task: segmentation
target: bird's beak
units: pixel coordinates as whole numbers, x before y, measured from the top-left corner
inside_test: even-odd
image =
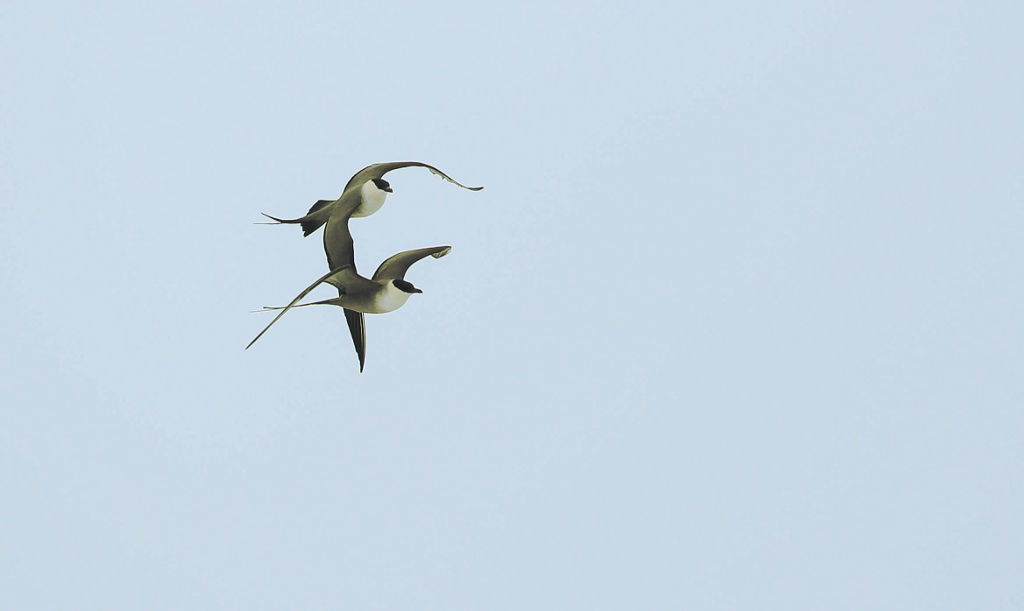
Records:
[[[393,193],[393,188],[389,187],[385,188],[384,191],[389,193]]]

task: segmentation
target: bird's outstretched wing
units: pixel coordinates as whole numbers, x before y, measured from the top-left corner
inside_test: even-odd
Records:
[[[327,205],[333,203],[338,200],[319,200],[308,210],[307,215],[312,214]]]
[[[365,357],[366,336],[365,327],[365,314],[345,308],[344,311],[346,319],[359,361],[361,374],[363,372]]]
[[[355,271],[354,250],[354,242],[349,227],[351,211],[347,215],[337,216],[328,222],[323,235],[323,244],[328,264],[330,269],[336,269],[346,266],[352,266]]]
[[[406,167],[425,167],[431,172],[452,183],[458,186],[469,190],[476,191],[483,189],[483,187],[468,187],[456,181],[440,170],[435,167],[421,162],[413,161],[407,161],[403,162],[392,162],[373,164],[359,171],[349,180],[344,189],[343,193],[354,187],[361,187],[366,181],[374,179],[379,179],[389,172]]]
[[[385,260],[378,268],[372,277],[373,281],[403,279],[410,266],[428,255],[438,259],[450,253],[451,246],[438,246],[401,252]]]

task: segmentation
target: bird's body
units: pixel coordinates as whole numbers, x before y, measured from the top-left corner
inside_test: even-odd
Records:
[[[314,303],[319,304],[336,305],[359,313],[370,314],[388,313],[397,310],[407,302],[411,294],[423,292],[401,279],[369,280],[359,275],[351,268],[346,268],[327,277],[322,281],[336,286],[340,292],[338,297]],[[315,305],[312,303],[304,305]]]
[[[292,224],[300,224],[306,237],[321,226],[333,222],[345,222],[352,217],[363,217],[372,215],[383,206],[387,193],[394,192],[383,176],[389,172],[406,167],[424,167],[433,173],[458,186],[475,192],[484,187],[468,187],[456,181],[435,167],[420,162],[410,161],[373,164],[359,171],[348,181],[341,196],[335,200],[320,200],[311,207],[305,216],[294,219],[281,219],[266,215],[277,223]],[[325,233],[325,249],[330,260],[332,244]]]
[[[298,295],[287,306],[264,308],[268,310],[281,310],[277,317],[247,345],[246,350],[253,344],[279,319],[291,308],[313,305],[336,305],[344,308],[354,339],[362,337],[362,345],[365,351],[365,331],[363,315],[369,313],[387,313],[398,309],[406,303],[411,295],[422,291],[403,278],[411,265],[427,256],[438,258],[445,256],[451,250],[451,246],[439,246],[401,252],[391,257],[381,264],[371,279],[359,275],[352,263],[329,272],[317,280]],[[325,282],[334,285],[339,291],[339,297],[305,304],[297,304],[315,288]],[[363,366],[363,358],[360,358],[360,370]]]
[[[465,187],[435,167],[419,162],[409,161],[373,164],[364,168],[351,177],[339,198],[335,200],[320,200],[311,207],[305,216],[294,219],[281,219],[265,214],[277,224],[300,224],[306,237],[325,224],[323,243],[329,270],[334,271],[350,265],[355,273],[353,242],[348,225],[349,218],[371,216],[383,207],[388,193],[392,193],[393,189],[383,176],[391,171],[407,167],[425,167],[431,172],[456,185],[469,190],[478,191],[484,187]],[[343,289],[330,279],[333,275],[329,274],[315,284],[325,281],[339,287],[339,301],[332,304],[344,307],[346,318],[362,370],[365,358],[365,328],[364,313],[379,313],[391,311],[403,305],[408,298],[408,294],[395,287],[384,287],[387,293],[370,298],[371,287],[367,286],[354,297],[350,289],[348,295],[343,294]],[[374,310],[396,304],[391,310]]]

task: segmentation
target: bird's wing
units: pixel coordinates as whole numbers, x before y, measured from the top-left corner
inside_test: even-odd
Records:
[[[327,205],[332,203],[338,200],[319,200],[308,210],[307,215],[312,214]]]
[[[365,330],[365,317],[363,313],[345,308],[344,311],[346,319],[359,361],[360,367],[360,371],[362,374],[365,360],[366,335]]]
[[[372,277],[373,281],[403,279],[410,266],[421,259],[429,255],[438,258],[445,256],[451,250],[451,246],[439,246],[401,252],[385,260],[378,268]]]
[[[327,282],[335,286],[344,290],[348,280],[353,279],[360,279],[366,282],[371,282],[360,277],[351,266],[340,269],[333,270],[321,277],[295,297],[288,305],[281,309],[277,316],[246,346],[246,350],[252,345],[278,320],[289,310],[314,289],[322,283]]]
[[[325,229],[323,239],[324,248],[330,269],[335,269],[350,265],[355,271],[354,250],[353,239],[348,226],[351,211],[347,214],[337,214],[332,216]]]
[[[374,179],[380,179],[387,173],[394,170],[409,167],[425,167],[431,172],[456,185],[469,190],[478,191],[484,187],[468,187],[456,181],[435,167],[416,161],[406,161],[404,162],[392,162],[373,164],[359,171],[348,181],[343,192],[347,192],[355,186],[361,187],[366,181]]]

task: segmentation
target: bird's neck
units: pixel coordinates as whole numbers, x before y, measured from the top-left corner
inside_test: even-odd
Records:
[[[377,296],[375,305],[380,314],[396,310],[405,304],[408,300],[411,294],[403,291],[394,285],[393,281],[388,281],[381,292]]]
[[[372,180],[368,180],[363,185],[360,192],[361,196],[361,202],[352,215],[354,217],[363,217],[371,215],[379,210],[384,204],[387,194],[387,192],[378,188]]]

